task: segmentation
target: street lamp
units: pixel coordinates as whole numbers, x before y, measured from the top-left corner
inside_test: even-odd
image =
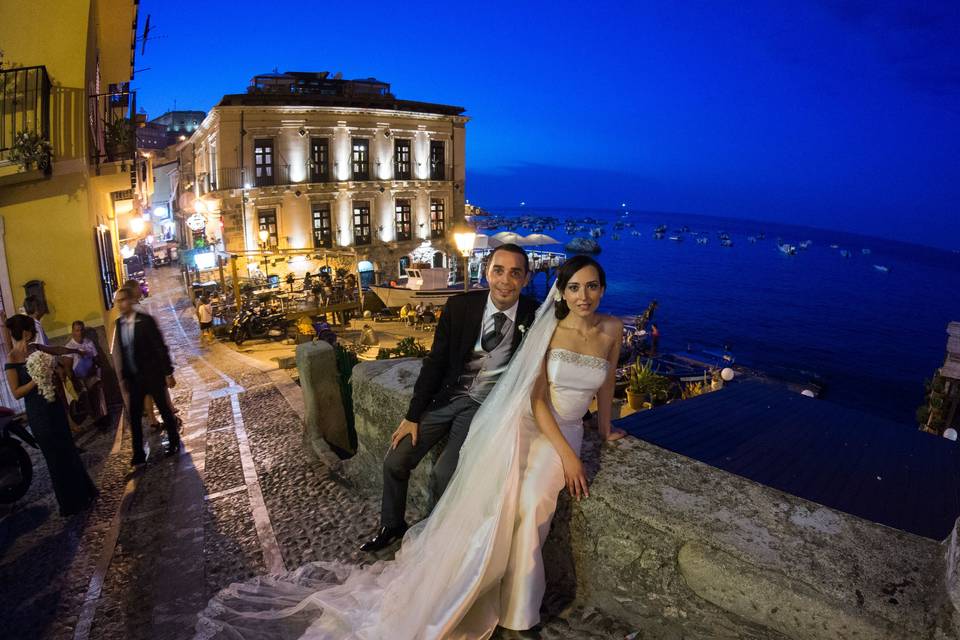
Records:
[[[475,232],[466,228],[465,230],[454,233],[455,243],[464,260],[464,292],[469,291],[470,278],[469,269],[469,258],[472,253],[476,236]]]
[[[268,263],[266,255],[267,244],[269,237],[269,231],[266,229],[260,229],[259,231],[260,249],[263,257],[264,271],[265,277],[269,277]]]

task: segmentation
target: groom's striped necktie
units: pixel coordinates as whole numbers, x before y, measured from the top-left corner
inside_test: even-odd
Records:
[[[496,312],[491,318],[492,324],[484,334],[481,339],[481,348],[488,353],[494,350],[500,343],[504,337],[502,333],[503,326],[508,317],[502,312]]]

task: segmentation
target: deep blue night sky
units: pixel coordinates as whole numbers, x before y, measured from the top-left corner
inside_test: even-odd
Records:
[[[273,70],[342,71],[347,79],[373,76],[390,83],[397,97],[461,105],[468,109],[467,197],[481,206],[543,206],[613,208],[625,201],[634,210],[676,211],[780,221],[860,232],[960,250],[960,2],[772,2],[709,3],[641,2],[474,2],[363,3],[141,0],[140,26],[150,13],[153,38],[137,62],[138,102],[152,117],[174,107],[208,110],[226,93],[242,93],[253,75]]]

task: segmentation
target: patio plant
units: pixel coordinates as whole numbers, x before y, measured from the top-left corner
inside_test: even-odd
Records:
[[[7,157],[27,172],[35,167],[45,171],[51,166],[52,154],[52,148],[50,142],[35,132],[24,130],[16,133]]]

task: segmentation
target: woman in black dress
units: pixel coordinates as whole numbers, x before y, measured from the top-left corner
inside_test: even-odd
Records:
[[[59,347],[48,347],[32,344],[36,331],[33,319],[19,313],[6,320],[6,326],[12,339],[12,348],[8,356],[8,361],[4,366],[8,384],[15,398],[24,400],[30,428],[38,443],[48,467],[61,515],[68,516],[78,513],[90,507],[98,492],[85,468],[73,441],[62,396],[62,387],[55,378],[58,397],[53,401],[49,401],[41,395],[36,382],[29,375],[26,362],[29,356],[37,349],[56,356],[67,355],[80,351]]]

